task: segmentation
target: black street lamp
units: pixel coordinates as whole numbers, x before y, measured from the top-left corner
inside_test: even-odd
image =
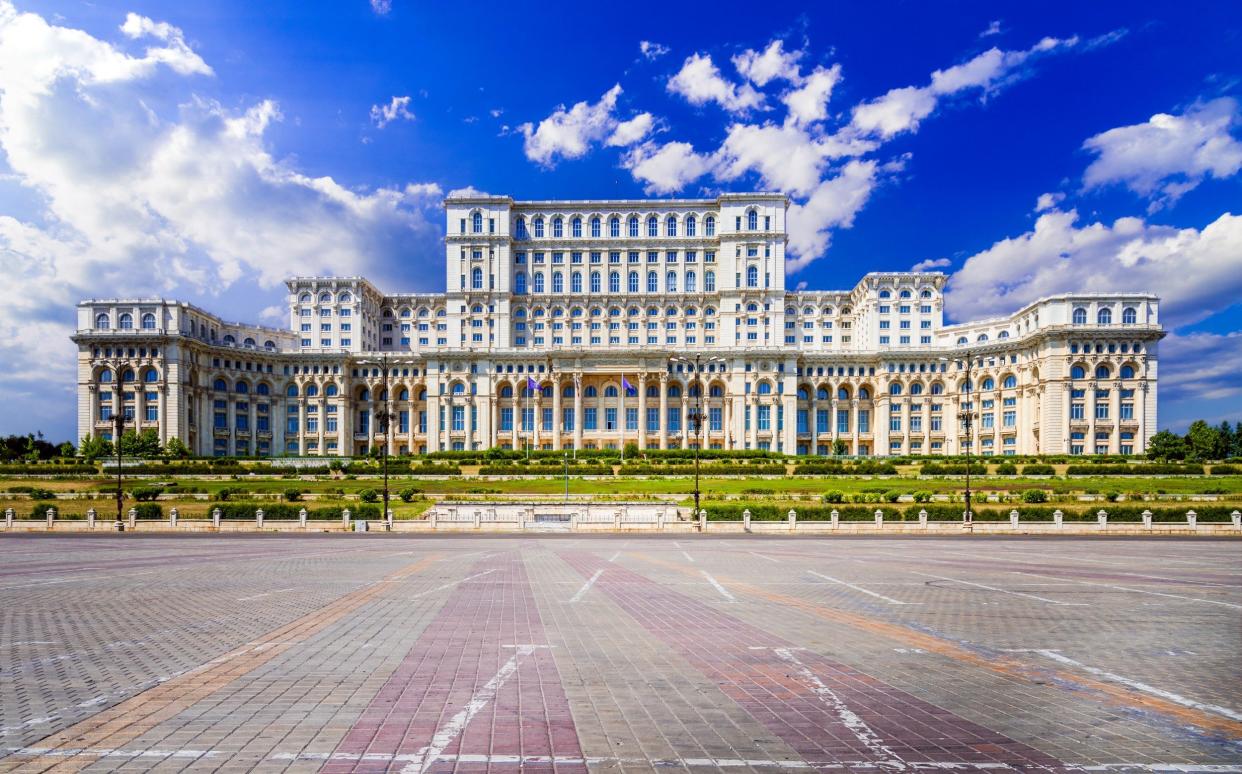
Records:
[[[121,439],[125,428],[124,398],[120,383],[118,378],[118,388],[114,402],[114,410],[112,421],[114,428],[113,439],[116,455],[116,520],[114,524],[115,530],[119,532],[124,531],[123,510],[122,465]]]
[[[973,430],[973,405],[971,401],[971,394],[972,386],[971,371],[973,356],[971,352],[966,352],[964,360],[965,366],[965,407],[958,414],[958,419],[964,422],[964,427],[966,434],[965,456],[966,460],[965,487],[965,500],[964,525],[967,530],[973,531],[973,514],[971,506],[971,455],[974,443]],[[949,358],[941,358],[943,362]]]
[[[382,355],[379,360],[383,370],[383,401],[381,406],[373,412],[373,416],[383,437],[381,445],[381,463],[383,475],[382,508],[381,518],[387,530],[391,528],[388,518],[390,498],[388,464],[388,449],[391,431],[391,422],[395,413],[391,410],[388,359],[387,355]],[[372,439],[375,433],[371,433]]]
[[[723,358],[713,357],[703,361],[702,355],[695,355],[693,359],[679,356],[670,358],[670,363],[675,362],[692,365],[694,374],[693,383],[698,388],[695,395],[696,403],[695,408],[690,411],[688,419],[693,424],[696,441],[694,449],[694,518],[699,518],[701,493],[700,482],[700,454],[704,441],[702,400],[703,383],[701,375],[701,366],[703,362],[725,362]]]

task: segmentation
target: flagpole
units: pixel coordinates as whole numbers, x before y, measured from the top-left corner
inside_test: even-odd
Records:
[[[618,420],[620,424],[621,454],[620,458],[623,465],[626,457],[625,456],[624,428],[626,420],[625,414],[626,408],[624,400],[627,392],[625,386],[626,380],[623,372],[622,379],[621,388],[619,392],[620,398],[620,407]]]

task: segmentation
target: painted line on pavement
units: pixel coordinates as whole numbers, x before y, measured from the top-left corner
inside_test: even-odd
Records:
[[[601,568],[595,572],[582,586],[573,596],[569,601],[570,604],[577,603],[590,589],[598,579],[603,572]]]
[[[1087,603],[1060,601],[1024,592],[1010,590],[970,581],[916,571],[909,571],[915,574],[946,581],[958,583],[997,592],[1033,599],[1049,604],[1064,606],[1086,606]]]
[[[1146,594],[1197,602],[1222,606],[1237,609],[1242,609],[1242,605],[1221,601],[1154,591],[1098,582],[1067,578],[1068,581],[1084,585],[1094,586],[1135,593]],[[1046,578],[1056,577],[1025,571],[1010,571],[1017,574]]]
[[[703,570],[702,574],[708,581],[728,602],[733,603],[737,601],[733,594],[732,594],[726,589],[713,577],[707,571]]]
[[[814,571],[806,571],[810,574],[822,579],[845,586],[859,592],[882,600],[890,604],[899,605],[919,605],[923,603],[916,603],[900,601],[861,587],[833,577]]]

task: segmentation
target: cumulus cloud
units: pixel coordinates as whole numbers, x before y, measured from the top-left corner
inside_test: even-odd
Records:
[[[184,45],[180,29],[131,14],[121,26],[124,38],[159,41],[137,56],[80,30],[57,26],[0,1],[0,154],[29,203],[0,216],[0,269],[10,295],[0,314],[0,356],[10,372],[73,383],[72,316],[66,312],[81,298],[100,295],[171,296],[201,300],[231,287],[255,300],[236,316],[252,319],[287,275],[315,273],[367,274],[383,281],[405,266],[411,253],[437,254],[440,231],[434,184],[372,189],[346,188],[329,176],[312,177],[273,155],[265,138],[282,115],[273,100],[234,109],[194,94],[194,88],[212,69]],[[410,271],[412,283],[428,272]]]
[[[411,96],[393,96],[387,105],[372,105],[370,112],[371,119],[377,127],[382,129],[388,124],[396,120],[414,120],[415,116],[408,108],[411,100]]]
[[[672,142],[662,145],[646,142],[630,150],[622,159],[622,166],[631,172],[635,179],[643,182],[647,194],[666,194],[678,191],[711,170],[712,162],[709,157],[696,153],[692,145],[682,142]]]
[[[1111,129],[1085,140],[1083,147],[1097,156],[1084,173],[1084,184],[1088,189],[1111,184],[1122,184],[1141,196],[1151,197],[1153,210],[1173,202],[1208,177],[1227,178],[1242,170],[1242,143],[1233,135],[1242,120],[1237,101],[1227,96],[1204,103],[1195,104],[1180,115],[1156,114],[1144,123]]]
[[[392,0],[370,0],[370,5],[374,13],[383,16],[390,14],[392,7]]]
[[[984,38],[999,34],[1002,32],[1001,24],[1001,20],[992,20],[989,24],[979,35],[980,38]]]
[[[1065,199],[1065,194],[1060,192],[1042,193],[1037,199],[1035,211],[1042,212],[1052,209],[1058,205]]]
[[[648,60],[653,61],[667,54],[670,50],[668,47],[652,41],[642,40],[639,45],[642,56]]]
[[[915,272],[920,272],[947,267],[951,265],[951,261],[947,258],[939,258],[937,259],[926,259],[915,264],[911,267],[910,271]]]
[[[799,61],[804,55],[804,51],[798,50],[788,52],[784,50],[784,41],[775,39],[761,52],[749,49],[731,59],[739,73],[759,87],[763,87],[773,80],[783,79],[795,84],[801,82]]]
[[[786,262],[790,272],[796,272],[820,256],[829,247],[832,229],[852,227],[855,217],[865,204],[875,186],[879,167],[875,160],[854,160],[847,162],[839,173],[822,181],[805,201],[791,203],[787,213],[788,249],[795,256]]]
[[[801,86],[786,93],[781,98],[788,111],[788,121],[803,125],[824,120],[828,117],[827,106],[834,88],[841,80],[841,67],[838,63],[830,68],[817,67],[803,81]]]
[[[727,80],[713,62],[711,56],[696,53],[686,59],[678,73],[668,81],[667,88],[669,92],[680,95],[693,105],[703,105],[713,101],[730,113],[743,113],[763,106],[765,97],[748,83],[737,84]]]
[[[1242,330],[1222,334],[1202,332],[1183,334],[1170,333],[1160,344],[1161,368],[1159,378],[1160,400],[1177,401],[1188,400],[1197,401],[1231,399],[1236,401],[1242,393]],[[1232,418],[1238,419],[1237,403],[1233,403]]]
[[[1242,293],[1242,217],[1227,213],[1201,229],[1156,225],[1135,217],[1120,218],[1111,224],[1096,222],[1080,226],[1078,212],[1053,210],[1042,213],[1031,231],[1003,240],[967,259],[950,280],[946,294],[946,308],[956,320],[1004,314],[1041,297],[1065,292],[1118,291],[1157,292],[1162,298],[1161,315],[1169,328],[1195,322],[1237,303]]]
[[[550,168],[559,160],[580,158],[598,144],[615,147],[626,147],[642,141],[651,131],[655,124],[655,116],[645,111],[623,121],[616,116],[617,101],[623,90],[617,83],[596,102],[581,101],[568,108],[561,104],[551,114],[536,125],[529,122],[517,126],[516,130],[525,137],[524,150],[527,159]]]
[[[941,99],[971,89],[980,89],[985,97],[1025,74],[1025,68],[1034,58],[1077,46],[1078,37],[1064,39],[1045,38],[1027,50],[1003,51],[994,47],[961,64],[931,73],[931,83],[925,86],[910,86],[893,89],[877,99],[860,104],[853,109],[852,128],[858,132],[879,136],[886,139],[903,132],[916,130],[919,123],[933,112]]]

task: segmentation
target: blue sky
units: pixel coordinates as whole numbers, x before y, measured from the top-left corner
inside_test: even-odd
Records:
[[[72,306],[81,296],[162,296],[189,299],[233,319],[284,325],[282,278],[293,273],[361,273],[392,289],[439,289],[443,193],[467,187],[529,199],[709,195],[725,190],[776,189],[791,194],[792,285],[851,287],[865,271],[934,267],[951,275],[946,306],[956,320],[1006,313],[1039,296],[1073,290],[1151,290],[1161,294],[1171,335],[1161,346],[1161,425],[1181,428],[1195,417],[1242,419],[1242,56],[1242,7],[1232,3],[861,4],[716,4],[709,13],[664,3],[585,13],[582,5],[437,4],[374,0],[316,4],[267,2],[81,3],[0,1],[0,271],[14,300],[0,312],[0,359],[10,367],[0,433],[40,429],[58,440],[74,434]]]

